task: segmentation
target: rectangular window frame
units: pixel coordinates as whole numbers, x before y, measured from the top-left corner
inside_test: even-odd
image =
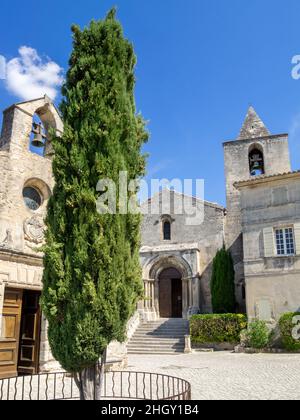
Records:
[[[296,246],[295,233],[294,226],[280,226],[282,227],[278,227],[274,228],[274,234],[275,244],[276,256],[279,257],[291,257],[296,255]],[[294,252],[289,252],[289,248]]]

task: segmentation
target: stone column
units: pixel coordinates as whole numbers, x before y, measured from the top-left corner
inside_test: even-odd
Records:
[[[189,279],[188,281],[189,297],[189,307],[193,307],[194,303],[193,294],[192,279]]]
[[[189,292],[188,281],[186,280],[184,280],[182,281],[183,295],[182,307],[183,311],[183,318],[186,319],[188,314],[188,310]]]
[[[41,373],[46,372],[57,372],[62,371],[62,369],[59,363],[54,358],[51,351],[50,346],[48,339],[48,323],[44,315],[42,313],[41,326],[40,349],[40,371]]]
[[[149,290],[149,283],[147,280],[145,283],[145,289],[146,305],[146,309],[149,309],[150,308],[150,304],[149,297],[150,297]]]
[[[190,308],[191,306],[191,313],[194,314],[198,313],[198,312],[200,309],[200,282],[198,276],[195,276],[197,277],[193,277],[190,281],[191,299]]]
[[[159,281],[157,280],[155,280],[154,287],[154,308],[157,315],[158,317],[159,315],[160,310],[159,305]]]

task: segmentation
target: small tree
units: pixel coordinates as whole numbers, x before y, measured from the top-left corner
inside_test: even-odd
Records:
[[[211,282],[211,286],[212,304],[214,313],[234,313],[236,305],[235,293],[234,274],[234,270],[233,261],[230,252],[223,248],[217,252],[213,262],[213,266]]]
[[[100,194],[95,190],[99,180],[108,178],[118,185],[119,171],[128,171],[128,179],[136,179],[144,175],[145,159],[141,152],[141,148],[147,137],[142,118],[136,115],[134,96],[134,69],[136,61],[132,45],[124,38],[121,25],[115,18],[115,10],[111,10],[103,21],[92,21],[89,27],[82,31],[76,26],[72,27],[74,39],[69,71],[62,91],[64,98],[61,107],[64,124],[63,138],[53,138],[54,153],[53,170],[55,185],[48,207],[46,242],[45,248],[42,305],[43,310],[49,322],[48,336],[53,355],[67,371],[75,374],[82,399],[100,398],[101,382],[94,380],[98,375],[98,360],[102,357],[101,374],[106,357],[106,348],[112,340],[124,341],[127,321],[135,310],[137,301],[142,293],[141,271],[139,260],[140,232],[140,214],[98,214],[96,204]],[[117,203],[120,196],[117,188]]]

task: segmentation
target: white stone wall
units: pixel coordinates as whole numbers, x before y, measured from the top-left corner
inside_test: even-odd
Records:
[[[211,303],[210,284],[213,258],[224,243],[224,208],[214,203],[202,202],[193,198],[169,191],[164,189],[161,193],[154,195],[150,201],[143,204],[142,209],[144,214],[142,226],[142,237],[141,262],[143,269],[143,281],[156,279],[150,275],[153,266],[158,264],[157,270],[183,264],[182,270],[189,279],[188,284],[184,284],[183,297],[183,305],[189,310],[189,306],[204,313],[208,313],[212,311]],[[162,222],[164,214],[171,217],[171,241],[163,241]],[[203,219],[201,223],[194,225],[189,225],[189,215],[196,209],[198,214],[203,214]],[[158,312],[157,289],[155,308],[147,308],[151,319],[156,317]],[[184,207],[186,213],[178,214],[177,210],[181,208],[184,196]],[[188,287],[191,302],[187,302],[187,289]],[[189,316],[186,309],[185,316]]]
[[[241,287],[244,283],[245,277],[243,259],[244,259],[243,248],[242,225],[242,207],[245,208],[245,203],[241,204],[240,191],[233,185],[237,182],[243,181],[251,178],[249,164],[249,151],[251,147],[257,146],[263,151],[264,159],[265,175],[272,175],[291,171],[288,143],[288,136],[285,134],[274,136],[270,135],[257,138],[244,138],[237,140],[224,143],[224,155],[226,186],[227,215],[226,218],[225,230],[226,246],[230,250],[233,257],[235,268],[235,279],[237,287],[236,295],[240,308],[244,310],[244,303],[241,296]],[[251,118],[247,121],[247,126],[244,135],[250,134],[251,130]],[[248,204],[250,210],[252,203],[251,198],[249,197]],[[248,252],[247,245],[244,252]],[[260,121],[262,128],[264,124]]]
[[[112,365],[113,368],[123,368],[127,366],[127,346],[128,342],[133,336],[135,332],[140,324],[141,320],[140,315],[138,311],[131,317],[131,318],[128,322],[126,332],[127,340],[123,343],[115,341],[110,344],[107,351],[107,362]]]
[[[268,322],[278,321],[281,315],[288,312],[300,312],[300,269],[289,273],[279,272],[267,275],[257,274],[253,276],[247,276],[246,281],[247,301],[248,315],[249,319],[259,318]]]
[[[264,247],[264,229],[268,227],[273,228],[291,226],[300,222],[300,174],[291,176],[273,177],[241,187],[242,223],[243,228],[245,273],[247,298],[247,310],[250,318],[270,316],[271,320],[277,321],[282,313],[300,310],[300,249],[296,249],[296,256],[277,256],[274,239],[274,256],[267,256]]]

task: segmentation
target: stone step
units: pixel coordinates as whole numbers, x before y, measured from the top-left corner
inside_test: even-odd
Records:
[[[175,332],[183,333],[188,332],[188,329],[182,328],[138,328],[137,331],[140,332]]]
[[[184,324],[180,322],[176,323],[175,322],[171,323],[170,322],[158,323],[160,324],[156,323],[147,322],[144,324],[140,324],[140,327],[175,327],[187,327],[188,325],[189,324],[185,323]]]
[[[185,343],[184,337],[188,332],[188,323],[186,320],[178,319],[161,319],[157,321],[145,323],[139,326],[134,335],[127,345],[128,354],[155,354],[170,355],[184,353]]]
[[[129,341],[131,342],[129,343],[138,341],[146,344],[154,342],[170,344],[177,342],[176,343],[181,342],[179,343],[183,343],[186,341],[181,337],[176,338],[170,337],[155,337],[155,339],[154,339],[151,337],[139,337],[135,336]]]
[[[141,328],[178,328],[183,329],[188,327],[187,325],[179,324],[181,325],[169,324],[154,325],[150,324],[142,324],[138,327]]]
[[[149,332],[141,331],[137,331],[134,335],[146,337],[160,337],[164,336],[169,337],[183,337],[188,333],[182,332],[158,331],[147,331]]]
[[[147,343],[145,346],[145,342],[137,341],[133,341],[129,343],[128,343],[127,347],[138,346],[147,348],[152,347],[174,347],[172,346],[180,347],[184,347],[184,342],[176,341],[177,342],[168,343],[170,342],[163,343],[165,342],[157,342]]]
[[[128,354],[132,354],[132,355],[136,354],[145,355],[143,354],[150,355],[170,355],[181,354],[185,352],[177,350],[175,351],[167,350],[159,350],[155,351],[142,349],[130,349],[129,351],[128,349]]]

